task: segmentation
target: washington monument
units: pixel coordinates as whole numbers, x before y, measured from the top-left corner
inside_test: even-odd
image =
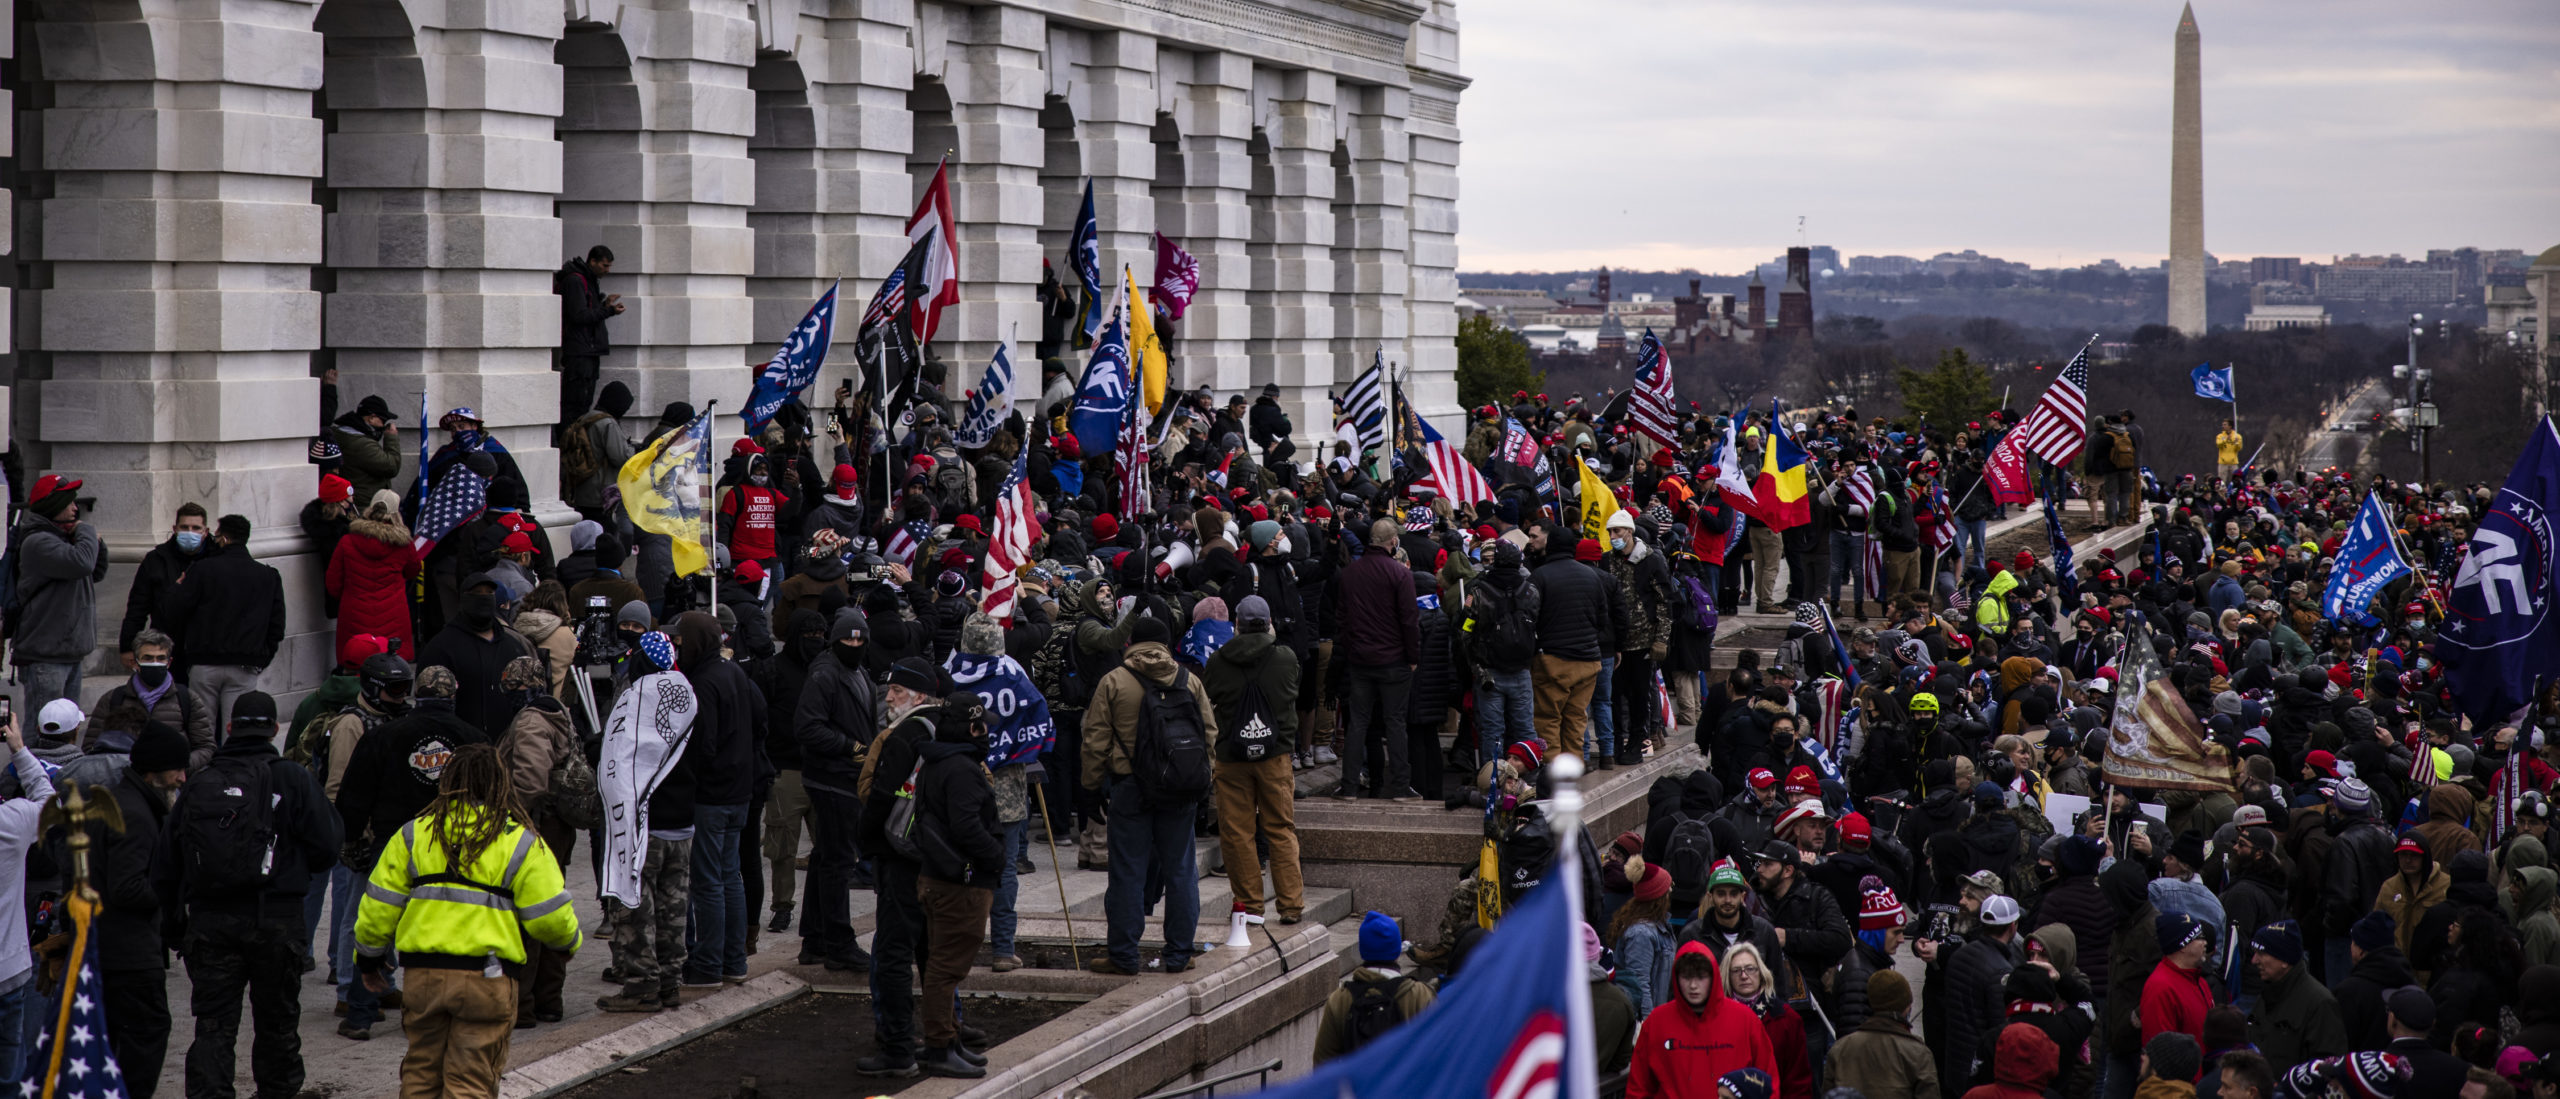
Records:
[[[2168,271],[2167,324],[2189,338],[2203,335],[2207,330],[2200,98],[2200,37],[2190,3],[2183,11],[2175,33],[2171,182],[2171,217]]]

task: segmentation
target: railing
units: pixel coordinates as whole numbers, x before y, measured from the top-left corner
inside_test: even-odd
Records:
[[[1186,1096],[1214,1097],[1220,1085],[1234,1082],[1249,1076],[1256,1079],[1255,1091],[1265,1087],[1269,1075],[1280,1070],[1283,1064],[1281,1059],[1275,1058],[1260,1066],[1239,1070],[1196,1083],[1148,1094],[1139,1099],[1179,1099]]]

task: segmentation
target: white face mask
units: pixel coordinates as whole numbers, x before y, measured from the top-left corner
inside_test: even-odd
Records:
[[[1274,553],[1281,555],[1287,555],[1291,553],[1291,543],[1286,535],[1281,535],[1274,541]]]

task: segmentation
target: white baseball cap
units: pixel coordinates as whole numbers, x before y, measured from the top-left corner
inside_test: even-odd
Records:
[[[43,734],[50,737],[63,737],[76,730],[86,718],[76,701],[69,698],[59,698],[49,702],[41,709],[38,719],[38,727]]]
[[[2016,900],[2006,895],[1994,894],[1984,901],[1979,918],[1982,924],[1990,926],[2004,926],[2016,923],[2021,917],[2020,906]]]

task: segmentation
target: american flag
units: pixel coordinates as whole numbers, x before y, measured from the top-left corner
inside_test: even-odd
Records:
[[[1135,520],[1147,511],[1150,492],[1147,475],[1147,437],[1144,403],[1134,397],[1126,402],[1115,447],[1115,468],[1122,484],[1116,515],[1122,523]]]
[[[1880,539],[1871,534],[1860,534],[1861,577],[1865,586],[1867,596],[1874,599],[1880,604],[1884,602],[1885,589],[1884,551]]]
[[[883,558],[911,568],[923,544],[930,536],[930,526],[925,520],[915,520],[901,526],[894,531],[883,549]]]
[[[1006,626],[1011,626],[1018,586],[1018,569],[1030,559],[1031,546],[1042,537],[1033,497],[1026,480],[1026,451],[1018,454],[1004,484],[999,488],[982,572],[984,612]]]
[[[95,969],[96,942],[92,937],[74,983],[49,998],[36,1044],[29,1051],[19,1085],[23,1096],[31,1098],[48,1095],[56,1099],[123,1099],[125,1092],[123,1073],[109,1046],[101,987]],[[56,1039],[60,1039],[59,1066],[56,1070]],[[52,1024],[57,1020],[64,1020],[58,1032]]]
[[[1861,685],[1861,678],[1856,670],[1836,625],[1836,620],[1828,603],[1820,604],[1825,628],[1841,678],[1849,689],[1853,690]]]
[[[1649,326],[1642,335],[1634,387],[1629,392],[1628,411],[1630,426],[1664,447],[1676,446],[1675,417],[1672,410],[1675,397],[1669,362],[1664,346]]]
[[[1937,518],[1929,533],[1929,541],[1933,553],[1943,553],[1954,546],[1957,538],[1955,527],[1956,519],[1949,506],[1942,485],[1932,485],[1930,511]]]
[[[1427,422],[1418,424],[1429,474],[1417,485],[1431,487],[1443,497],[1457,503],[1490,501],[1496,497],[1490,482]]]
[[[444,477],[435,486],[420,510],[413,546],[420,556],[427,555],[440,539],[481,514],[487,506],[487,481],[476,472],[457,462],[448,468]]]
[[[2088,368],[2087,351],[2086,346],[2068,364],[2015,431],[2021,436],[2020,445],[2029,453],[2057,466],[2067,464],[2081,453],[2086,441],[2087,429]]]

